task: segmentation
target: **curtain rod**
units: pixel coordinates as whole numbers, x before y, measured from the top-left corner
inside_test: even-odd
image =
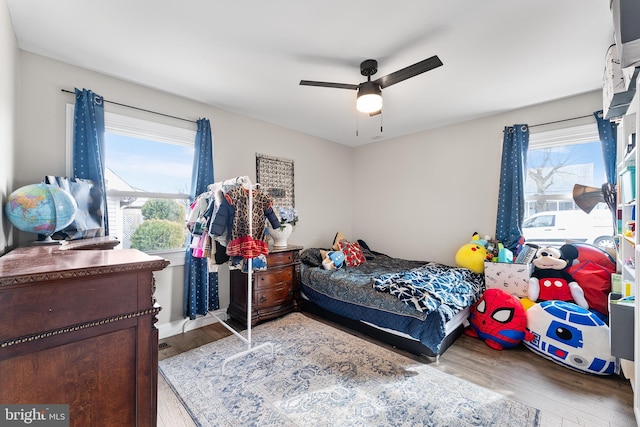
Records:
[[[180,120],[192,123],[197,123],[196,121],[179,117],[166,114],[158,112],[137,107],[133,106],[112,101],[107,100],[103,98],[103,101],[109,103],[133,109],[150,113],[171,118]],[[61,89],[61,91],[66,93],[75,94],[75,92],[64,89]]]
[[[569,121],[575,120],[583,118],[593,117],[593,115],[583,115],[585,116],[581,116],[570,118],[554,121],[538,124],[533,125],[529,125],[529,128],[559,123]]]

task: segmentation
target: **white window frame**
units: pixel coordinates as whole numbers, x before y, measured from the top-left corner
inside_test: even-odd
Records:
[[[194,146],[196,134],[196,130],[183,128],[109,112],[105,112],[105,132],[126,136],[186,146]],[[73,129],[75,104],[66,104],[66,170],[67,176],[73,176]],[[173,250],[152,251],[148,253],[160,256],[170,261],[171,265],[185,265],[185,248]],[[190,195],[181,193],[145,193],[145,197],[152,198],[189,199]],[[124,197],[139,197],[142,193],[129,191],[107,190],[107,196]]]
[[[595,118],[592,123],[564,127],[552,130],[539,132],[531,132],[530,134],[528,150],[544,149],[584,143],[600,142],[600,136]],[[562,195],[557,195],[556,201],[556,207],[563,203],[568,203],[569,201],[575,205],[573,197],[567,198]],[[527,202],[535,202],[535,195],[534,198],[525,196],[525,210],[528,211]],[[546,197],[547,202],[555,201],[550,197]],[[526,216],[525,220],[530,216]]]
[[[597,141],[600,139],[596,123],[582,125],[572,126],[554,130],[539,132],[531,132],[529,140],[529,149],[538,149],[564,145],[567,145]]]

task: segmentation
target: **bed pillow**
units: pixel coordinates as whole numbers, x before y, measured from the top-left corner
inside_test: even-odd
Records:
[[[357,266],[365,262],[365,257],[363,252],[360,246],[357,242],[349,242],[344,240],[338,242],[339,249],[345,254],[346,258],[346,265],[352,267]]]
[[[323,256],[322,254],[322,250],[318,248],[309,248],[304,250],[300,254],[300,261],[308,265],[313,266],[318,266],[322,265]]]
[[[335,236],[334,239],[332,246],[332,248],[334,251],[338,251],[342,249],[339,247],[339,243],[342,241],[347,241],[346,237],[339,231],[338,231]]]

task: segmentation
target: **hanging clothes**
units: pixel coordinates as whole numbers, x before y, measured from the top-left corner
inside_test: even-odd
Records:
[[[248,216],[249,192],[250,180],[245,176],[214,183],[207,186],[208,191],[197,196],[192,206],[187,226],[192,235],[192,256],[197,257],[208,257],[210,267],[228,262],[230,269],[246,269],[246,260],[254,259],[254,269],[266,269],[266,254],[268,254],[268,247],[265,241],[265,217],[274,229],[280,227],[280,223],[272,207],[273,201],[268,194],[255,188],[252,195],[253,209],[253,224],[252,235],[249,237]],[[234,240],[233,245],[229,245]]]
[[[228,202],[226,198],[223,197],[212,221],[209,231],[212,236],[218,242],[225,247],[228,245],[228,242],[231,238],[231,231],[233,227],[233,222],[235,215],[235,207]]]
[[[272,208],[273,201],[267,193],[257,189],[252,191],[252,215],[251,234],[249,224],[249,190],[243,186],[239,186],[228,191],[225,195],[226,200],[235,210],[231,233],[231,240],[227,247],[227,254],[231,256],[240,256],[246,259],[268,254],[268,246],[265,240],[265,219],[267,219],[269,210],[273,213]]]

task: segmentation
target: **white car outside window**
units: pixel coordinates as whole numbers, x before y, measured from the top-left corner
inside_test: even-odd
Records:
[[[612,215],[608,210],[599,209],[587,214],[581,210],[540,212],[527,218],[523,221],[522,229],[526,242],[546,246],[559,246],[568,242],[581,242],[603,247],[614,247],[613,235],[614,229]]]

